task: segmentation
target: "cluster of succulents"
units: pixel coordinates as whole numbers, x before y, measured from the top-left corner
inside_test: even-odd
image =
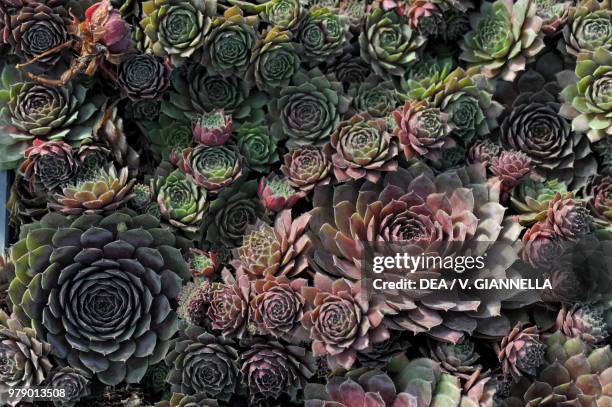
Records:
[[[264,407],[532,407],[612,405],[612,103],[612,2],[606,0],[93,0],[0,0],[0,169],[8,172],[7,219],[0,259],[0,406]],[[481,260],[482,268],[460,270],[435,261],[409,273],[383,272],[390,284],[382,291],[372,284],[372,257],[399,255]],[[37,386],[64,390],[64,397],[43,401],[12,389]],[[478,288],[478,281],[536,281],[544,285]],[[420,287],[423,280],[439,286]],[[469,285],[452,284],[458,277]]]

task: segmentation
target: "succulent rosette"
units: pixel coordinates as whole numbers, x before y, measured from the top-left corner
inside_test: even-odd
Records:
[[[165,357],[169,344],[169,340],[179,327],[174,304],[183,280],[190,276],[179,249],[175,247],[179,242],[170,231],[161,228],[155,219],[147,215],[134,216],[129,212],[117,212],[107,216],[87,214],[70,219],[55,213],[48,214],[39,222],[30,226],[11,250],[16,272],[9,290],[15,314],[22,323],[34,327],[37,335],[52,344],[53,356],[110,386],[123,382],[140,382],[150,364],[155,364]],[[28,253],[41,254],[33,259]]]
[[[407,101],[402,108],[394,111],[393,115],[397,126],[394,131],[404,152],[404,155],[409,159],[421,156],[434,160],[437,159],[442,149],[454,146],[454,142],[449,136],[454,127],[450,122],[450,116],[439,109],[431,106],[426,101],[410,102]]]
[[[588,304],[575,304],[570,308],[565,306],[560,310],[556,320],[555,326],[557,330],[563,333],[566,337],[571,338],[577,337],[586,343],[591,344],[596,344],[606,339],[609,335],[609,328],[607,325],[604,312],[609,311],[607,307],[602,307],[592,306]]]
[[[482,163],[489,167],[491,163],[493,158],[497,157],[501,151],[501,146],[495,143],[488,139],[481,139],[474,142],[470,147],[467,153],[467,158],[470,163]]]
[[[383,299],[379,296],[373,296],[369,298],[360,285],[341,278],[336,280],[317,272],[314,278],[314,287],[306,287],[301,290],[306,302],[307,309],[302,318],[302,324],[309,331],[312,342],[312,349],[314,356],[326,356],[330,367],[342,367],[349,370],[355,362],[358,350],[364,350],[371,343],[381,342],[389,338],[390,334],[386,326],[381,323],[386,307]]]
[[[441,8],[433,2],[430,2],[426,0],[415,0],[411,2],[410,6],[407,10],[407,17],[411,28],[417,29],[420,34],[426,37],[436,37],[445,31],[445,20]]]
[[[490,167],[489,168],[492,174],[498,177],[502,183],[502,191],[504,194],[503,200],[505,201],[509,192],[522,182],[524,178],[528,175],[531,169],[531,160],[525,153],[509,150],[507,151],[503,151],[496,157],[492,158]]]
[[[294,149],[288,152],[283,158],[283,164],[280,170],[287,176],[289,184],[307,193],[311,191],[318,185],[324,185],[330,183],[331,173],[331,148],[328,143],[322,149],[312,146],[305,146]]]
[[[161,177],[156,181],[157,201],[162,219],[168,222],[174,227],[186,233],[192,235],[196,233],[208,206],[206,190],[194,184],[191,178],[178,169],[164,177]]]
[[[275,341],[254,341],[246,352],[241,355],[241,368],[247,383],[250,399],[254,401],[265,399],[276,399],[283,394],[289,394],[293,400],[297,398],[297,392],[305,387],[307,381],[314,373],[315,369],[312,354],[303,348],[292,345],[284,345]]]
[[[267,276],[287,275],[293,277],[303,272],[308,266],[307,256],[311,245],[310,237],[305,233],[311,214],[305,213],[292,220],[292,210],[283,210],[277,216],[273,227],[259,220],[254,226],[247,227],[242,245],[236,251],[238,261],[237,264],[244,269],[245,273],[254,279]]]
[[[417,253],[438,253],[443,256],[457,256],[469,248],[476,248],[473,252],[488,253],[488,259],[497,259],[488,266],[502,274],[517,258],[503,258],[491,244],[496,241],[515,241],[519,231],[510,224],[503,224],[505,208],[499,204],[500,181],[487,183],[484,166],[477,165],[451,170],[436,176],[423,162],[415,162],[407,169],[400,168],[396,171],[385,175],[383,180],[375,184],[346,183],[333,188],[329,186],[319,187],[315,194],[310,228],[315,236],[312,266],[327,274],[360,282],[364,277],[362,270],[367,242],[408,245],[404,250],[413,250]],[[426,332],[434,337],[447,342],[458,342],[463,336],[463,332],[481,332],[497,336],[500,329],[510,329],[505,317],[489,312],[504,300],[501,295],[494,298],[481,296],[459,300],[454,294],[439,291],[404,294],[386,290],[387,304],[391,309],[385,316],[385,324],[393,329],[410,331],[414,333]],[[433,270],[411,273],[408,277],[418,279],[422,276],[440,277],[439,271]],[[493,320],[497,325],[497,335],[491,329]],[[447,239],[452,235],[452,244]],[[436,196],[435,205],[431,199]],[[458,235],[454,230],[462,230]],[[350,224],[343,220],[351,219]]]
[[[258,22],[257,17],[244,17],[242,11],[237,7],[231,7],[225,11],[223,17],[218,17],[213,20],[210,33],[206,34],[204,45],[202,62],[209,69],[216,73],[227,76],[244,74],[251,59],[251,53],[257,40],[257,34],[254,28]]]
[[[72,39],[69,33],[70,17],[64,1],[60,0],[54,0],[45,2],[32,1],[26,2],[20,7],[14,10],[14,14],[10,16],[9,28],[11,26],[10,35],[7,40],[14,52],[25,62],[35,59],[35,66],[42,70],[47,70],[54,67],[66,54],[60,50],[52,51],[61,45]]]
[[[244,160],[247,167],[254,171],[262,173],[268,171],[271,165],[279,161],[277,149],[277,142],[269,133],[267,126],[258,125],[250,123],[243,123],[235,134],[237,148]]]
[[[54,372],[47,380],[47,384],[54,389],[64,390],[66,395],[59,400],[53,400],[54,406],[73,407],[81,400],[91,395],[91,385],[90,381],[81,370],[68,367],[64,367]]]
[[[93,178],[86,180],[72,183],[61,189],[61,192],[53,194],[53,201],[49,202],[49,208],[67,215],[94,214],[99,214],[103,213],[108,214],[119,209],[132,199],[131,189],[137,180],[128,178],[128,171],[127,167],[122,168],[118,173],[114,166],[110,166],[107,170],[103,168],[98,171]]]
[[[385,12],[382,8],[376,8],[366,18],[365,26],[359,38],[361,57],[371,68],[376,74],[386,79],[402,78],[407,68],[418,60],[421,48],[425,45],[426,39],[410,27],[405,19],[394,9]]]
[[[498,358],[501,364],[504,375],[510,376],[517,382],[523,374],[531,376],[536,375],[536,369],[544,362],[545,346],[539,339],[538,330],[536,326],[523,327],[521,323],[518,323],[507,336],[503,338],[501,343],[497,347]]]
[[[169,85],[169,78],[171,70],[168,64],[153,55],[145,53],[136,53],[125,58],[118,67],[117,82],[122,90],[131,100],[156,99],[160,97],[163,92]]]
[[[215,110],[209,113],[203,113],[196,118],[193,123],[193,134],[195,142],[201,144],[208,146],[217,146],[225,144],[229,139],[232,133],[232,119],[231,115],[226,115],[223,110]]]
[[[282,89],[279,98],[272,101],[269,106],[271,113],[270,117],[271,123],[270,129],[272,136],[278,140],[288,139],[287,143],[288,147],[297,147],[309,144],[313,144],[319,146],[323,145],[340,121],[342,114],[347,112],[349,105],[349,99],[343,95],[342,84],[331,79],[324,75],[318,68],[307,71],[301,71],[293,77],[291,85]]]
[[[200,277],[205,276],[210,277],[215,274],[219,266],[219,255],[215,252],[209,252],[198,249],[191,249],[188,258],[188,264],[191,274],[195,277]]]
[[[15,14],[18,8],[20,8],[24,5],[22,0],[4,0],[0,2],[0,50],[1,50],[9,45],[8,40],[11,34],[11,15]]]
[[[186,0],[150,0],[142,3],[143,15],[140,24],[150,42],[150,47],[157,56],[170,56],[174,64],[181,64],[185,59],[190,57],[203,46],[204,39],[210,30],[212,23],[212,17],[216,11],[216,0],[203,2]]]
[[[259,122],[263,117],[262,109],[268,101],[263,93],[252,90],[248,82],[236,76],[227,77],[209,72],[200,64],[190,64],[186,69],[175,70],[171,77],[172,88],[167,99],[162,101],[162,111],[176,120],[192,119],[198,114],[208,113],[214,110],[223,109],[226,114],[231,114],[234,120],[249,120],[253,122]]]
[[[238,353],[232,340],[214,336],[197,326],[191,325],[179,330],[179,336],[172,341],[170,350],[166,358],[166,363],[172,368],[167,376],[173,392],[188,395],[204,396],[219,400],[226,401],[239,389],[241,381],[241,375],[238,365]]]
[[[313,6],[302,19],[296,31],[296,40],[303,48],[304,60],[310,67],[322,62],[332,62],[343,53],[343,48],[350,38],[347,21],[332,8]]]
[[[185,149],[192,147],[194,144],[194,138],[191,124],[185,120],[177,120],[165,114],[161,114],[157,121],[144,122],[142,126],[147,137],[151,144],[151,149],[158,160],[170,160],[172,153],[179,154]]]
[[[360,57],[356,56],[349,52],[345,52],[331,68],[333,73],[339,81],[341,81],[345,89],[349,89],[366,80],[372,73],[370,69]]]
[[[236,273],[236,276],[230,274],[228,270],[224,269],[222,275],[224,283],[215,285],[211,289],[207,296],[209,305],[206,314],[213,330],[217,331],[224,337],[241,339],[247,335],[247,328],[249,328],[250,316],[249,302],[251,290],[251,286],[248,276],[240,272]]]
[[[482,3],[479,14],[474,14],[470,21],[472,30],[468,32],[460,44],[462,51],[460,58],[472,66],[479,67],[488,78],[499,77],[506,81],[513,81],[517,73],[525,69],[526,64],[538,53],[544,48],[543,35],[541,29],[544,21],[536,14],[537,8],[534,0],[521,0],[514,2],[507,0],[498,0],[492,3],[488,2]]]
[[[299,201],[305,194],[304,192],[296,189],[287,178],[281,178],[273,173],[261,179],[258,188],[258,196],[266,208],[277,213],[283,209],[289,209]]]
[[[612,176],[608,175],[596,175],[589,179],[583,191],[583,194],[594,217],[601,222],[604,226],[609,228],[612,221]]]
[[[350,179],[359,179],[364,178],[372,182],[376,182],[383,172],[397,170],[397,164],[396,157],[399,151],[398,145],[394,134],[389,131],[387,121],[383,118],[373,118],[368,114],[357,114],[347,121],[341,122],[331,136],[332,160],[335,178],[340,182],[344,182]]]
[[[161,401],[155,404],[155,407],[219,407],[218,401],[214,399],[209,398],[203,394],[199,394],[187,396],[181,393],[174,393],[169,400]]]
[[[612,135],[612,103],[610,99],[609,88],[612,81],[612,51],[600,47],[592,55],[586,54],[579,56],[574,76],[565,72],[559,74],[560,83],[566,86],[562,93],[564,103],[560,111],[561,116],[572,120],[572,128],[579,132],[585,132],[591,142],[595,142]]]
[[[387,117],[398,106],[398,100],[394,86],[390,81],[384,81],[375,75],[371,75],[358,82],[359,86],[354,85],[351,89],[354,94],[352,109],[357,113],[367,113],[375,117]]]
[[[2,88],[0,92],[0,126],[5,134],[0,139],[1,164],[3,168],[14,168],[21,159],[24,151],[36,137],[42,140],[64,140],[72,145],[78,145],[81,141],[92,138],[94,130],[102,118],[103,108],[107,99],[103,94],[90,94],[84,86],[76,82],[71,82],[63,87],[59,87],[41,84],[31,81],[24,80],[13,66],[6,66],[1,75]]]
[[[467,339],[457,344],[452,344],[434,341],[427,341],[427,348],[420,350],[424,355],[440,363],[440,369],[445,372],[465,380],[469,380],[472,376],[481,366],[474,363],[480,359],[479,354],[475,352],[474,343]]]
[[[591,55],[600,48],[608,50],[612,50],[612,7],[608,3],[591,0],[581,0],[569,14],[569,18],[563,30],[563,39],[564,44],[560,42],[560,47],[564,47],[566,52],[575,58],[582,53]]]
[[[214,244],[218,244],[229,247],[236,247],[241,245],[245,231],[249,225],[254,225],[258,219],[263,217],[265,208],[261,203],[257,196],[257,191],[258,185],[256,180],[248,180],[242,179],[223,189],[217,197],[210,203],[208,214],[205,218],[201,228],[201,232],[205,240]]]
[[[252,318],[260,333],[271,335],[277,338],[298,338],[304,334],[300,322],[303,315],[305,300],[301,293],[301,289],[309,284],[307,280],[302,278],[290,279],[285,276],[277,276],[268,275],[264,278],[256,280],[253,285],[254,293],[250,303]]]
[[[275,27],[268,31],[265,36],[256,43],[252,53],[248,73],[248,77],[253,80],[258,88],[272,93],[280,91],[284,87],[289,85],[292,77],[300,70],[302,46],[291,41],[292,37],[291,33],[287,31],[283,31]]]
[[[589,233],[592,229],[593,219],[585,205],[581,202],[573,198],[571,195],[563,197],[560,193],[556,193],[555,197],[550,201],[547,213],[546,221],[553,229],[557,235],[565,239],[574,240]]]
[[[559,193],[565,197],[568,193],[567,186],[563,183],[555,179],[543,181],[536,181],[528,178],[514,189],[511,199],[511,205],[519,213],[518,218],[519,222],[523,225],[530,225],[546,218],[547,213],[550,201]]]
[[[561,105],[558,96],[561,89],[556,82],[547,82],[539,72],[529,71],[519,77],[515,92],[505,88],[506,98],[512,100],[512,104],[500,127],[500,138],[504,148],[525,153],[531,161],[536,173],[545,178],[554,178],[564,182],[571,187],[579,186],[585,182],[588,177],[597,171],[597,164],[591,150],[589,139],[571,125],[569,121],[558,115]]]
[[[211,194],[215,195],[234,182],[240,177],[242,169],[242,157],[238,154],[234,148],[227,146],[218,146],[210,147],[203,145],[199,145],[194,148],[190,148],[183,150],[182,157],[179,166],[185,173],[190,175],[196,185],[204,188]]]
[[[53,366],[50,359],[50,343],[38,339],[35,330],[22,322],[17,317],[7,315],[4,311],[0,309],[0,359],[2,363],[2,370],[0,370],[0,402],[13,406],[19,405],[21,401],[28,402],[33,401],[32,397],[16,392],[10,396],[9,390],[16,387],[25,388],[43,385],[44,381],[48,376]]]
[[[63,187],[73,179],[77,173],[77,163],[72,153],[72,148],[67,144],[61,141],[42,141],[37,139],[33,141],[33,146],[27,149],[24,154],[25,159],[21,165],[20,170],[31,184],[40,183],[46,190],[51,191],[59,187]]]

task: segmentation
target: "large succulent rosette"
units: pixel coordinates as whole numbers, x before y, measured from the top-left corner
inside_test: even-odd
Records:
[[[425,45],[426,39],[410,27],[405,19],[394,9],[385,12],[382,8],[376,8],[367,17],[363,31],[359,37],[360,50],[362,59],[371,66],[372,70],[378,75],[386,79],[402,78],[407,68],[418,60],[420,49]]]
[[[13,66],[6,66],[1,75],[2,88],[0,94],[0,127],[4,134],[0,139],[1,164],[3,168],[14,168],[22,157],[24,151],[36,137],[45,140],[64,140],[70,144],[77,145],[84,140],[92,138],[94,130],[102,118],[103,108],[107,99],[103,94],[92,94],[79,82],[71,82],[62,87],[40,84],[24,79]]]
[[[211,147],[200,145],[194,148],[190,148],[183,150],[182,157],[179,166],[185,173],[190,175],[195,184],[204,188],[212,194],[217,194],[229,185],[236,181],[241,175],[242,157],[238,154],[234,148],[226,146],[217,146]]]
[[[499,87],[498,92],[506,100],[513,101],[500,127],[500,138],[504,148],[523,152],[529,157],[536,173],[543,177],[562,181],[571,187],[580,186],[586,179],[597,171],[597,164],[591,150],[591,146],[587,136],[573,127],[569,121],[558,115],[561,103],[558,99],[560,88],[556,82],[547,82],[542,75],[534,71],[528,71],[517,80],[514,91],[509,86]]]
[[[61,141],[51,141],[43,142],[40,140],[34,140],[33,146],[27,149],[24,154],[25,158],[24,162],[20,165],[20,170],[33,187],[38,182],[47,190],[51,191],[58,187],[64,186],[74,178],[77,172],[77,162],[73,156],[71,147],[67,144]]]
[[[302,71],[294,76],[290,85],[282,89],[279,98],[272,101],[269,105],[272,135],[278,140],[288,139],[287,143],[289,147],[297,147],[312,144],[322,146],[341,120],[341,115],[349,109],[348,100],[343,94],[342,85],[322,73],[318,68],[308,71]]]
[[[491,262],[486,269],[486,275],[505,275],[505,271],[517,258],[504,244],[492,245],[497,241],[513,242],[519,232],[512,224],[503,224],[505,208],[499,204],[500,181],[487,182],[483,165],[475,165],[435,175],[423,162],[416,162],[406,169],[400,168],[395,172],[387,174],[379,183],[346,183],[336,187],[320,186],[315,193],[313,215],[310,225],[313,233],[317,238],[314,242],[313,267],[327,274],[355,281],[366,279],[363,270],[366,253],[385,251],[384,244],[415,254],[427,253],[443,256],[461,256],[465,249],[474,255],[486,253]],[[447,291],[412,291],[406,295],[390,290],[385,290],[388,310],[384,322],[390,328],[418,333],[425,332],[444,341],[458,342],[464,334],[478,332],[496,337],[509,328],[509,323],[499,313],[503,295],[491,296],[482,291],[477,296],[461,298]],[[441,278],[441,270],[427,269],[421,272],[411,273],[407,278]],[[468,278],[476,278],[479,273],[473,273]]]
[[[216,1],[162,0],[150,0],[142,3],[143,15],[140,25],[150,42],[150,46],[154,53],[159,56],[169,55],[176,64],[182,63],[185,59],[190,57],[203,46],[205,36],[209,32],[212,21],[211,17],[216,13]]]
[[[15,315],[23,324],[34,327],[37,336],[49,342],[56,358],[111,386],[123,382],[140,382],[149,365],[157,363],[165,357],[169,347],[169,341],[178,328],[178,320],[175,311],[177,296],[183,280],[190,276],[179,249],[181,242],[169,231],[161,228],[158,221],[147,215],[135,216],[129,212],[116,212],[111,215],[84,215],[72,219],[56,214],[48,214],[39,222],[25,228],[19,241],[10,249],[16,276],[12,281],[9,290]]]
[[[64,50],[51,51],[72,39],[69,33],[70,18],[64,0],[54,0],[45,2],[31,1],[16,9],[10,19],[11,34],[8,38],[8,42],[16,54],[25,62],[36,58],[35,65],[42,70],[46,70],[54,67],[65,54]]]
[[[131,100],[158,99],[169,84],[169,77],[171,70],[168,64],[153,55],[144,53],[131,55],[123,60],[119,67],[116,80],[121,88]]]
[[[201,395],[219,400],[227,401],[233,393],[239,390],[241,384],[242,376],[238,366],[238,353],[232,340],[216,337],[195,325],[182,327],[177,338],[172,341],[170,351],[166,358],[166,363],[172,367],[168,375],[168,380],[172,387],[173,392],[188,395]]]
[[[285,155],[283,159],[284,162],[280,169],[288,178],[289,183],[293,186],[305,192],[309,192],[313,190],[316,185],[324,185],[330,183],[331,169],[331,149],[329,145],[325,145],[322,149],[312,146],[305,146],[292,150]]]
[[[488,78],[497,77],[507,81],[513,81],[517,73],[525,69],[526,64],[540,51],[544,48],[543,35],[541,31],[543,20],[536,15],[536,2],[532,0],[521,0],[514,2],[507,0],[498,0],[492,3],[488,2],[483,3],[478,14],[474,14],[470,20],[471,30],[460,44],[462,49],[460,58],[473,66],[479,67]]]
[[[559,82],[566,87],[562,93],[564,103],[560,111],[562,116],[572,120],[572,128],[577,131],[585,132],[591,142],[595,142],[612,135],[612,103],[610,99],[610,84],[612,80],[612,51],[604,48],[598,48],[592,55],[586,54],[579,56],[574,75],[568,72],[559,73]]]

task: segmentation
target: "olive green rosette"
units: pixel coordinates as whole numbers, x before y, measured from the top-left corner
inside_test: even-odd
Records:
[[[354,86],[350,88],[349,93],[353,98],[351,109],[355,113],[367,113],[375,117],[388,117],[394,109],[398,106],[398,99],[394,85],[391,81],[386,81],[375,75],[371,75],[362,81],[356,81]]]
[[[279,98],[273,100],[269,105],[270,112],[269,116],[271,123],[271,134],[278,140],[288,139],[287,146],[291,148],[311,144],[321,146],[327,141],[329,136],[341,120],[343,114],[347,112],[349,105],[349,99],[343,95],[342,84],[324,75],[318,68],[307,71],[301,71],[293,77],[291,84],[282,90]]]
[[[221,75],[210,73],[204,66],[195,64],[187,67],[183,70],[176,69],[171,76],[172,89],[168,93],[168,97],[162,101],[161,109],[163,113],[177,120],[193,120],[198,113],[202,114],[221,109],[227,114],[231,114],[234,120],[245,120],[256,122],[263,120],[264,116],[263,108],[268,101],[265,93],[252,89],[250,83],[236,76],[225,77]]]
[[[77,147],[82,141],[93,138],[94,129],[100,124],[107,99],[103,94],[89,94],[88,89],[76,81],[69,82],[66,86],[60,87],[41,84],[25,79],[13,66],[7,65],[2,72],[0,79],[0,131],[4,134],[0,138],[0,168],[7,169],[15,168],[21,159],[26,148],[30,146],[35,138],[46,140],[62,140]]]
[[[472,28],[460,43],[462,50],[460,58],[468,63],[470,67],[475,66],[482,70],[483,74],[489,78],[498,77],[506,81],[513,81],[517,73],[525,69],[526,64],[544,47],[543,36],[541,29],[543,22],[536,14],[535,0],[519,0],[515,2],[511,0],[498,0],[492,3],[483,2],[479,14],[474,14],[470,20]]]
[[[237,75],[238,76],[244,74],[250,61],[252,51],[257,40],[258,35],[255,29],[258,22],[257,17],[244,17],[242,11],[237,7],[232,7],[225,11],[224,15],[213,19],[211,32],[206,36],[203,53],[202,64],[213,72],[225,76]]]
[[[279,161],[279,156],[277,150],[277,141],[270,135],[267,126],[256,125],[249,123],[245,123],[240,128],[236,134],[236,144],[240,154],[244,157],[246,165],[251,169],[260,173],[267,172],[271,165]]]
[[[212,244],[233,248],[241,245],[248,226],[256,223],[257,219],[263,218],[265,209],[257,195],[258,185],[257,181],[242,178],[228,187],[223,189],[214,201],[210,203],[208,215],[206,216],[201,228],[202,239]]]
[[[359,38],[361,57],[369,65],[376,74],[386,79],[399,79],[404,75],[408,67],[418,60],[420,51],[426,43],[426,38],[418,34],[415,30],[411,29],[406,18],[402,17],[395,9],[385,11],[381,8],[377,8],[367,16],[364,28]]]
[[[212,22],[211,18],[216,12],[216,0],[150,0],[142,3],[143,17],[140,24],[150,43],[150,47],[157,56],[170,56],[175,65],[180,65],[202,47],[206,36],[210,30]]]
[[[512,208],[518,212],[518,220],[521,225],[525,226],[529,226],[539,221],[546,219],[548,208],[550,203],[555,197],[557,193],[564,197],[568,196],[568,192],[567,185],[563,182],[553,179],[542,181],[536,181],[529,178],[513,189],[510,200]]]
[[[570,14],[568,21],[563,31],[563,41],[558,45],[574,58],[583,53],[591,55],[599,48],[603,48],[607,50],[612,50],[612,5],[606,1],[599,2],[595,0],[582,0],[573,10]]]
[[[255,83],[260,90],[264,90],[271,93],[276,93],[289,84],[292,78],[300,69],[302,46],[291,41],[292,37],[291,33],[287,31],[282,31],[275,27],[270,30],[262,39],[258,41],[252,53],[249,69],[247,73],[247,78]]]
[[[10,250],[16,273],[9,288],[14,313],[23,325],[34,327],[38,338],[48,342],[56,359],[108,385],[116,385],[121,382],[136,383],[142,379],[148,367],[161,361],[168,351],[170,339],[178,329],[178,319],[175,312],[177,297],[183,282],[190,277],[187,266],[178,248],[186,244],[149,215],[137,215],[128,210],[114,212],[111,216],[83,215],[71,218],[54,213],[46,215],[41,221],[22,228],[20,239]]]
[[[315,66],[322,62],[327,62],[331,63],[343,53],[343,48],[350,38],[346,21],[333,9],[323,7],[313,6],[308,12],[297,29],[295,41],[302,45],[303,49],[304,61],[308,66]]]
[[[188,236],[192,236],[196,233],[208,206],[206,190],[196,185],[193,180],[180,170],[176,170],[164,177],[160,177],[156,182],[157,196],[157,201],[162,219],[166,221],[172,226],[183,232]]]
[[[560,84],[565,86],[561,94],[565,102],[561,108],[560,115],[572,120],[572,130],[579,132],[585,132],[592,143],[612,135],[612,102],[611,98],[612,82],[612,51],[600,47],[592,55],[584,54],[579,56],[574,75],[566,71],[559,73],[558,77]]]
[[[173,152],[180,152],[187,148],[193,146],[194,142],[191,124],[184,118],[180,121],[164,114],[161,114],[156,122],[144,122],[142,125],[144,132],[150,142],[150,147],[153,152],[156,159],[161,160],[168,160]]]
[[[441,70],[437,70],[430,75],[423,76],[419,79],[409,79],[403,84],[404,89],[400,95],[401,99],[412,100],[426,100],[443,112],[449,115],[449,122],[454,128],[450,135],[463,146],[467,147],[476,138],[489,135],[493,129],[498,127],[497,119],[503,111],[503,106],[498,102],[493,100],[494,84],[475,68],[466,69],[458,68],[451,70],[451,64],[444,64]]]

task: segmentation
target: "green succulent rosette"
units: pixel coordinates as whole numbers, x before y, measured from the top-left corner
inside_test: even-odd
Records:
[[[403,84],[404,90],[399,96],[405,100],[426,100],[434,107],[440,108],[441,112],[448,114],[449,122],[453,127],[450,135],[465,148],[477,137],[489,135],[492,130],[498,127],[497,119],[503,111],[503,106],[498,102],[492,99],[495,87],[477,68],[471,68],[467,70],[460,68],[450,71],[451,65],[446,64],[443,69],[428,76],[424,76],[419,80],[409,79]]]
[[[140,24],[150,43],[150,47],[157,56],[170,56],[175,66],[183,63],[185,59],[189,58],[203,46],[205,37],[209,33],[212,22],[212,18],[216,13],[216,0],[150,0],[142,3],[143,17]]]
[[[279,156],[277,150],[277,142],[270,134],[266,126],[257,125],[249,123],[245,123],[240,128],[236,134],[236,143],[238,150],[245,160],[246,165],[253,170],[261,173],[269,171],[271,165],[279,161]]]
[[[343,49],[349,38],[347,23],[335,10],[329,8],[313,6],[302,20],[296,32],[296,40],[303,48],[304,62],[311,66],[314,66],[322,62],[332,62],[343,53]]]
[[[191,275],[178,247],[185,247],[185,243],[149,215],[136,215],[130,211],[118,211],[110,215],[83,215],[71,218],[54,213],[48,214],[39,222],[23,227],[19,241],[12,246],[11,253],[15,271],[9,290],[15,316],[25,325],[34,328],[37,336],[50,343],[54,357],[62,363],[81,370],[89,377],[94,376],[106,385],[116,385],[121,382],[136,383],[142,379],[148,367],[161,361],[168,351],[170,338],[178,331],[178,319],[175,311],[177,304],[176,300],[183,282]]]
[[[270,130],[273,137],[278,140],[288,139],[287,144],[288,148],[311,144],[322,146],[341,120],[343,114],[347,112],[349,107],[349,99],[343,95],[342,84],[324,75],[318,68],[300,72],[293,77],[290,85],[281,90],[279,98],[273,100],[269,105],[270,112],[269,116],[271,123]]]
[[[227,0],[228,3],[235,5],[250,14],[259,14],[262,20],[282,30],[292,30],[296,28],[307,13],[302,0],[272,0],[260,2],[263,4],[254,4],[250,1],[236,0]]]
[[[605,1],[599,2],[595,0],[582,0],[573,10],[570,14],[568,21],[563,31],[563,40],[559,45],[563,50],[563,43],[566,52],[576,58],[580,53],[592,54],[598,49],[603,48],[607,50],[612,50],[612,5]]]
[[[258,41],[252,53],[249,69],[247,73],[249,79],[255,82],[256,86],[261,90],[267,91],[271,93],[278,93],[282,87],[289,85],[291,79],[300,69],[302,46],[292,42],[292,34],[287,31],[282,31],[275,27],[270,30],[262,39]]]
[[[574,75],[565,71],[558,74],[560,84],[566,85],[561,94],[565,102],[560,109],[560,115],[572,120],[572,130],[579,132],[585,132],[592,143],[612,135],[612,51],[600,47],[592,55],[586,54],[579,55]]]
[[[250,83],[236,76],[226,77],[208,72],[203,66],[194,64],[183,70],[175,70],[171,77],[172,89],[168,93],[168,97],[162,101],[161,111],[171,117],[178,120],[193,120],[198,113],[207,113],[213,110],[223,110],[227,114],[231,114],[234,120],[245,120],[256,122],[263,120],[264,116],[263,108],[268,101],[266,94],[252,89]]]
[[[397,79],[403,77],[408,67],[419,59],[419,53],[426,43],[426,38],[420,35],[410,27],[407,20],[394,9],[385,12],[382,8],[377,8],[368,15],[365,22],[365,26],[359,38],[361,57],[371,68],[376,74],[386,79]]]
[[[259,36],[254,28],[258,22],[257,17],[244,17],[242,11],[237,7],[232,7],[225,11],[223,17],[218,17],[213,20],[211,30],[205,39],[202,62],[207,68],[213,72],[224,76],[241,75],[246,71],[251,58],[251,53]]]
[[[171,225],[176,228],[184,232],[189,236],[194,235],[197,231],[208,205],[206,190],[196,185],[193,180],[180,170],[174,170],[173,172],[164,177],[160,177],[156,182],[157,198],[157,204],[159,205],[161,217]]]
[[[46,85],[27,80],[11,65],[7,65],[2,72],[0,94],[0,128],[3,134],[0,138],[0,169],[14,169],[22,158],[26,148],[30,146],[35,138],[46,140],[63,140],[73,146],[78,146],[81,142],[93,138],[94,131],[101,122],[107,98],[102,94],[91,95],[86,87],[75,81],[70,82],[63,87]]]
[[[477,67],[481,69],[483,74],[489,78],[498,77],[507,81],[513,81],[517,73],[525,69],[526,64],[540,51],[544,48],[543,35],[541,31],[542,19],[536,15],[536,6],[534,0],[519,0],[515,2],[508,0],[498,0],[492,3],[483,2],[479,14],[474,14],[470,21],[472,30],[468,32],[460,44],[462,51],[460,58],[468,63],[470,67]]]
[[[231,248],[237,247],[241,245],[248,226],[256,223],[257,219],[263,218],[265,209],[257,195],[258,184],[256,180],[247,181],[244,177],[222,190],[215,200],[210,203],[209,211],[200,229],[202,240],[214,245],[219,245]]]
[[[168,160],[173,152],[180,152],[189,147],[193,146],[194,143],[191,123],[185,120],[177,121],[176,119],[165,114],[161,114],[156,122],[144,122],[142,125],[146,135],[151,144],[149,146],[158,160]]]

